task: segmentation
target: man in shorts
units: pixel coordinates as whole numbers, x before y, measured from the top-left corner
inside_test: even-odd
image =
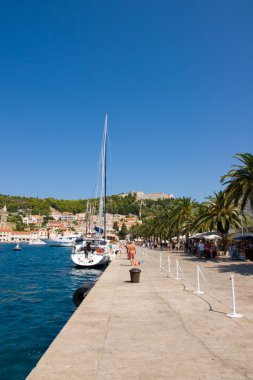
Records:
[[[131,242],[128,247],[128,256],[130,260],[131,266],[134,266],[134,258],[136,253],[136,249],[134,244],[135,243]]]

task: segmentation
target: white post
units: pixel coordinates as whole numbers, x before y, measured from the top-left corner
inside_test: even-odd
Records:
[[[196,294],[204,294],[204,292],[200,290],[200,277],[199,273],[200,275],[200,269],[198,264],[197,266],[197,291],[193,292]]]
[[[241,318],[244,316],[241,314],[237,314],[236,311],[235,295],[234,284],[234,275],[231,275],[231,276],[230,280],[231,278],[232,289],[232,293],[233,309],[233,313],[231,313],[227,314],[228,317],[233,318]]]
[[[171,261],[169,255],[168,258],[168,278],[171,272]]]
[[[182,278],[179,277],[179,263],[177,258],[176,260],[176,278],[174,279],[178,280]]]

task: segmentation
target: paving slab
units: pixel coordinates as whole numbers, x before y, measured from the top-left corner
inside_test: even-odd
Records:
[[[102,379],[136,380],[163,379],[253,379],[253,262],[210,261],[200,260],[195,257],[175,252],[171,253],[139,248],[137,258],[142,259],[140,283],[130,283],[129,262],[125,255],[116,258],[105,271],[91,291],[64,327],[27,378],[29,380],[56,379]],[[244,314],[242,319],[233,319],[226,316],[231,310],[232,302],[230,276],[235,274],[235,282],[238,312]],[[198,264],[205,278],[200,277],[200,285],[205,294],[194,294],[196,287],[196,270]],[[176,280],[176,259],[180,264],[182,280]],[[171,263],[171,273],[168,272],[168,255]],[[160,269],[160,259],[163,265]]]

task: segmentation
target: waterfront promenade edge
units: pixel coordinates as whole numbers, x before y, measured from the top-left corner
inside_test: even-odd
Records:
[[[89,294],[64,327],[27,378],[28,380],[85,379],[89,380],[130,379],[136,380],[167,379],[253,379],[253,309],[252,305],[253,293],[252,288],[253,262],[206,262],[182,253],[170,253],[172,273],[168,273],[167,260],[168,256],[167,252],[161,252],[148,249],[138,248],[137,258],[142,261],[140,283],[130,283],[129,262],[125,255],[116,258],[105,271]],[[226,317],[231,305],[231,295],[229,277],[231,273],[235,273],[239,311],[245,316],[239,320]],[[196,264],[200,265],[211,286],[202,279],[201,285],[204,295],[194,295]],[[180,280],[175,280],[175,263],[178,258],[183,272]],[[162,269],[160,267],[162,257]]]

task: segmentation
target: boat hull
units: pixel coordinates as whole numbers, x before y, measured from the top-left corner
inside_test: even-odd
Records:
[[[52,239],[42,239],[44,242],[50,246],[57,247],[70,247],[77,243],[78,242],[82,243],[83,239],[80,235],[73,235],[71,236],[63,236]]]
[[[34,240],[36,241],[31,241],[30,240],[29,245],[46,245],[47,243],[41,240],[40,241]]]
[[[43,239],[44,242],[48,245],[52,247],[72,247],[75,242],[73,241],[66,242],[62,241],[62,242],[60,241],[48,239]]]
[[[95,255],[93,254],[91,255],[87,258],[84,253],[72,253],[71,256],[71,258],[76,267],[83,268],[95,268],[104,267],[108,265],[110,261],[110,259],[106,256]]]

